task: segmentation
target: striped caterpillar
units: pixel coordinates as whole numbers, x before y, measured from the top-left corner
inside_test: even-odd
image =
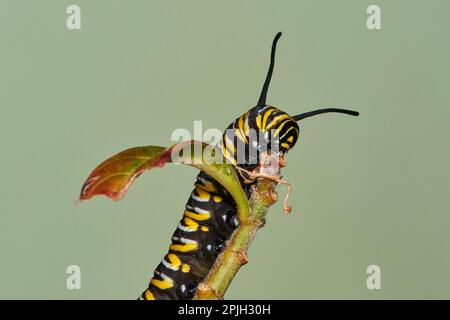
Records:
[[[147,289],[142,294],[139,298],[144,300],[193,299],[198,285],[205,278],[230,237],[239,224],[233,199],[221,185],[205,173],[200,172],[195,183],[195,188],[188,199],[183,216],[173,235],[169,250],[157,267]],[[316,110],[291,117],[286,113],[279,109],[266,104],[266,96],[274,68],[276,45],[282,33],[278,33],[273,41],[269,68],[257,105],[235,120],[227,129],[217,147],[225,158],[235,167],[251,171],[259,162],[259,157],[262,152],[270,152],[276,150],[282,156],[295,145],[299,136],[299,128],[297,121],[323,113],[334,112],[357,116],[358,112],[342,109],[330,108]],[[251,130],[261,133],[264,141],[257,140],[250,134]],[[237,151],[241,148],[245,150],[244,161],[240,161]],[[241,184],[249,197],[250,185],[242,180]],[[249,147],[256,149],[255,160],[250,156]],[[264,142],[265,148],[261,148]]]

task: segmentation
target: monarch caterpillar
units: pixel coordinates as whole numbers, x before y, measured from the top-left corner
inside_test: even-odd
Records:
[[[141,294],[140,299],[146,300],[167,299],[193,299],[198,285],[207,275],[227,241],[239,224],[234,200],[221,185],[205,173],[201,171],[198,175],[192,192],[187,202],[183,216],[172,236],[172,242],[167,253],[157,267],[147,289]],[[218,147],[224,157],[235,167],[250,170],[258,164],[259,157],[262,151],[271,151],[276,150],[282,155],[290,150],[298,140],[299,134],[299,128],[297,121],[323,113],[334,112],[357,116],[358,112],[349,110],[332,108],[320,109],[300,114],[292,117],[280,109],[266,104],[266,98],[274,67],[276,46],[281,35],[280,31],[275,37],[272,44],[270,63],[266,78],[257,105],[232,122],[223,135]],[[250,134],[251,130],[261,133],[264,141],[258,140]],[[238,154],[240,147],[245,148],[244,161],[239,161]],[[252,159],[249,150],[252,146],[257,152]],[[242,181],[242,186],[248,195],[249,185]],[[261,148],[264,142],[265,149]]]

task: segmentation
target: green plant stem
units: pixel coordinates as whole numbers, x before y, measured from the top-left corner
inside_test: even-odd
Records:
[[[223,299],[225,293],[240,267],[248,262],[247,251],[260,228],[264,227],[266,214],[270,206],[274,204],[276,200],[276,194],[274,190],[277,184],[269,180],[259,180],[253,188],[247,212],[241,212],[239,216],[246,217],[240,220],[240,224],[236,229],[227,243],[226,247],[217,259],[213,267],[207,276],[198,287],[195,299],[202,300],[214,300]]]

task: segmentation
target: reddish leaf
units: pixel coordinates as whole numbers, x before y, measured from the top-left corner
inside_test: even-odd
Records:
[[[83,185],[79,199],[80,201],[87,200],[97,195],[103,195],[115,200],[121,200],[134,180],[145,171],[157,167],[162,167],[169,162],[183,163],[192,166],[205,172],[221,184],[231,195],[236,203],[239,218],[243,221],[248,217],[249,207],[246,195],[235,172],[230,164],[218,162],[211,162],[211,160],[218,160],[213,156],[217,153],[215,149],[210,149],[209,145],[196,141],[185,141],[168,148],[156,146],[137,147],[125,150],[108,159],[99,165],[89,176]]]
[[[196,141],[185,141],[168,148],[153,146],[137,147],[128,149],[121,152],[108,159],[99,165],[89,176],[82,187],[79,199],[80,201],[87,200],[97,195],[104,195],[114,200],[121,200],[132,183],[140,174],[155,167],[162,167],[168,162],[172,162],[172,152],[179,157],[173,160],[190,165],[199,168],[202,163],[204,148],[209,145]],[[199,153],[195,153],[196,146],[200,148]],[[187,154],[183,153],[187,150]]]
[[[145,171],[150,169],[155,166],[162,167],[165,163],[170,161],[170,152],[166,152],[172,148],[167,148],[156,146],[148,146],[144,147],[137,147],[128,149],[121,152],[108,159],[99,165],[89,176],[82,187],[79,200],[86,200],[97,195],[104,195],[114,200],[120,200],[124,195],[131,184],[139,175]]]

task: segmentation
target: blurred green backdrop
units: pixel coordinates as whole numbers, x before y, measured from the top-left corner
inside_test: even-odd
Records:
[[[193,120],[202,120],[205,128],[225,128],[231,121],[256,103],[267,68],[270,45],[276,31],[283,31],[268,102],[294,114],[325,106],[342,106],[361,111],[360,118],[326,115],[303,121],[301,140],[289,155],[285,176],[293,185],[291,216],[283,214],[280,203],[271,209],[266,227],[260,232],[249,253],[250,263],[240,271],[225,298],[332,299],[450,298],[450,225],[449,122],[450,44],[448,40],[450,1],[241,1],[4,1],[0,5],[0,129],[2,177],[0,181],[0,298],[135,299],[141,292],[166,251],[197,172],[190,167],[172,166],[143,175],[121,203],[98,198],[77,206],[75,202],[84,179],[98,163],[124,148],[141,145],[171,145],[170,135],[174,128],[193,128]],[[382,30],[369,31],[366,27],[366,8],[374,2],[382,7]],[[66,27],[66,8],[74,2],[81,7],[82,30],[69,31]],[[73,263],[82,269],[82,290],[66,290],[66,268]],[[366,289],[366,268],[373,263],[382,269],[382,290]]]

